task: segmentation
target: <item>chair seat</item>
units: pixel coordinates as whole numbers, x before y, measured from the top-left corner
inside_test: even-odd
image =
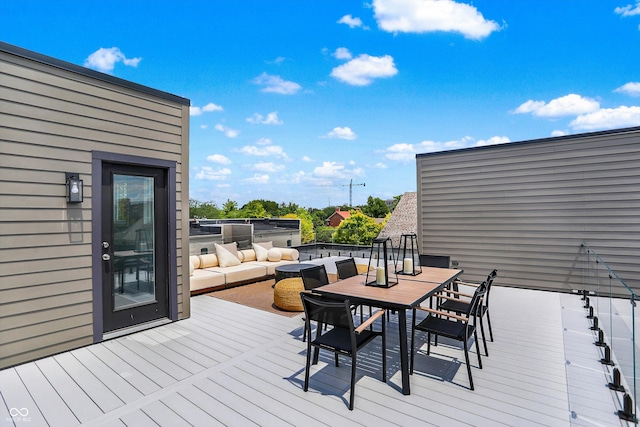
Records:
[[[351,354],[351,332],[347,329],[339,327],[334,327],[333,329],[329,330],[319,337],[312,341],[312,345],[317,345],[322,348],[333,349],[337,349],[346,354]],[[379,332],[377,333],[370,330],[366,330],[361,333],[355,335],[356,343],[356,348],[358,349],[367,344],[368,342],[381,335]]]
[[[465,336],[465,331],[467,337],[472,337],[475,330],[473,325],[462,322],[453,322],[449,320],[430,315],[416,325],[416,329],[437,334],[438,335],[451,338],[458,340],[463,341]]]

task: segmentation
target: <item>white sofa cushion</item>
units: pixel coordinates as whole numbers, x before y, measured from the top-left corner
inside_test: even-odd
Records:
[[[222,245],[215,243],[214,244],[220,267],[230,267],[240,265],[241,261],[238,256],[237,248],[235,243],[224,244]]]
[[[257,261],[267,261],[269,249],[273,248],[273,245],[271,241],[267,241],[269,242],[263,242],[253,243],[252,245],[255,252]]]
[[[206,268],[215,267],[219,266],[219,262],[218,258],[216,254],[205,254],[203,255],[199,255],[198,257],[200,261],[198,268]]]
[[[299,253],[297,249],[293,248],[279,248],[281,252],[281,258],[282,260],[286,260],[295,261],[299,259]]]
[[[252,249],[245,249],[243,250],[239,250],[238,252],[238,256],[244,264],[245,261],[246,262],[256,261],[256,254],[254,250]]]
[[[226,284],[230,284],[260,278],[267,275],[267,268],[254,262],[251,262],[229,267],[213,267],[205,270],[223,274],[225,277]]]
[[[281,260],[282,258],[282,253],[280,249],[281,248],[274,248],[276,247],[269,249],[267,255],[267,260],[271,262],[277,262]]]
[[[225,276],[223,273],[210,271],[201,269],[195,269],[192,276],[189,278],[190,288],[191,291],[198,291],[198,290],[210,288],[218,286],[224,286],[226,282],[225,281]]]

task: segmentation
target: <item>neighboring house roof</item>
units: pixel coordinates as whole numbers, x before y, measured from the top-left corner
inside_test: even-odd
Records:
[[[390,237],[394,248],[398,248],[400,244],[400,238],[402,234],[408,234],[417,233],[417,192],[405,192],[402,196],[387,223],[380,233],[378,237]]]
[[[336,211],[331,214],[327,219],[326,222],[328,223],[332,223],[332,219],[337,220],[337,224],[338,223],[345,219],[350,217],[351,215],[349,211],[340,211],[339,208],[336,208]]]

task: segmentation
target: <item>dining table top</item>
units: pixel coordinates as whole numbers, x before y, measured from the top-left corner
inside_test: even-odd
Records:
[[[385,287],[365,284],[367,277],[366,273],[337,281],[315,289],[314,292],[318,292],[326,295],[349,299],[353,302],[365,302],[375,305],[381,305],[391,308],[406,309],[415,307],[461,275],[464,270],[430,267],[423,267],[422,272],[416,275],[397,274],[398,283],[389,287]],[[368,277],[371,279],[371,272]]]

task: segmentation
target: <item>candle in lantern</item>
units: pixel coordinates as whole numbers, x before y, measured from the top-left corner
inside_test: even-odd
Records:
[[[411,258],[404,258],[403,267],[403,272],[406,274],[413,274],[413,259]]]
[[[385,272],[385,271],[384,267],[377,267],[376,270],[376,284],[379,285],[386,285]]]

